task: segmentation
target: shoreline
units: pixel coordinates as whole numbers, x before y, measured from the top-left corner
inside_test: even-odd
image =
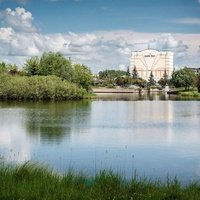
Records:
[[[159,179],[154,181],[147,178],[138,178],[136,173],[129,182],[120,175],[110,170],[109,171],[103,170],[99,172],[94,176],[88,176],[82,172],[78,173],[69,170],[66,174],[60,174],[38,165],[27,162],[25,164],[18,166],[8,166],[1,164],[0,167],[0,199],[49,199],[53,200],[62,199],[69,199],[92,200],[94,199],[99,200],[106,199],[104,200],[116,199],[120,200],[131,199],[146,199],[150,200],[163,199],[177,199],[198,200],[200,195],[200,184],[197,182],[191,182],[184,186],[181,183],[177,178],[171,179],[166,176],[166,183],[162,183]]]
[[[164,92],[166,91],[155,89],[151,89],[150,91],[146,89],[139,90],[139,89],[122,88],[110,88],[102,87],[100,88],[92,88],[92,92],[95,94],[102,93],[120,93],[118,94],[123,93],[121,94],[125,93],[129,94],[133,93],[138,94],[142,93],[155,92]]]

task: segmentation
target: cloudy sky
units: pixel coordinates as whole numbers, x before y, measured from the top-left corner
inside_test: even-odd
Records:
[[[88,65],[94,73],[104,69],[122,69],[130,65],[130,61],[131,51],[152,48],[158,50],[170,50],[175,52],[174,63],[176,68],[184,66],[200,67],[200,0],[0,0],[0,61],[15,63],[21,67],[26,59],[33,56],[39,56],[46,51],[58,51],[62,53],[67,57],[71,57],[72,61],[82,63]]]

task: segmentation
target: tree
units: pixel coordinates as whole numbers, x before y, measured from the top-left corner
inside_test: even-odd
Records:
[[[154,77],[152,72],[151,70],[150,76],[148,80],[148,86],[150,86],[150,87],[155,85],[156,84],[156,80],[155,82]]]
[[[38,57],[36,56],[37,57],[33,57],[27,60],[26,61],[24,69],[25,73],[29,76],[39,75],[38,74],[39,72],[38,71],[40,67],[40,61]]]
[[[99,78],[102,79],[109,79],[107,78],[111,79],[114,79],[118,77],[125,76],[126,76],[127,72],[126,71],[116,70],[103,70],[105,71],[100,71],[99,74]]]
[[[143,88],[146,86],[147,82],[147,81],[141,78],[137,78],[139,79],[132,79],[132,84],[135,85],[136,85]]]
[[[199,94],[200,92],[200,72],[197,77],[197,81],[196,84]]]
[[[126,76],[130,76],[130,70],[128,65],[127,69]]]
[[[0,64],[0,75],[2,73],[6,73],[7,72],[7,68],[5,63],[3,62],[1,63]]]
[[[158,82],[162,87],[164,87],[169,84],[169,77],[165,69],[163,76]]]
[[[7,67],[7,70],[9,74],[15,76],[13,75],[18,75],[19,73],[18,67],[14,64],[15,65],[9,64],[5,67]]]
[[[89,68],[83,65],[77,64],[75,64],[74,67],[74,77],[73,82],[77,84],[79,86],[80,86],[88,91],[91,89],[92,82],[93,80],[92,74]]]
[[[126,87],[132,84],[132,80],[131,77],[127,76],[128,77],[120,77],[116,78],[115,82],[116,84],[117,85],[122,87]]]
[[[132,72],[132,78],[134,79],[138,79],[139,77],[138,78],[138,73],[135,65]]]
[[[73,76],[74,74],[72,66],[70,60],[66,59],[61,53],[57,52],[58,53],[53,52],[49,52],[47,53],[43,53],[40,60],[40,66],[38,70],[38,75],[55,75],[63,79],[67,80],[71,82],[73,80]]]
[[[184,90],[189,90],[189,88],[194,86],[195,84],[196,76],[195,72],[194,72],[190,69],[186,67],[184,67],[184,68],[173,72],[171,81],[175,87],[183,87],[186,89]]]

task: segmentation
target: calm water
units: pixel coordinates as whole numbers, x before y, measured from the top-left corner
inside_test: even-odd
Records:
[[[76,171],[83,171],[87,174],[93,175],[101,169],[111,169],[129,178],[134,174],[135,170],[140,177],[145,176],[152,179],[159,178],[166,181],[167,175],[171,177],[177,176],[185,183],[194,180],[200,180],[200,101],[181,101],[163,100],[170,97],[154,95],[150,97],[144,96],[140,97],[131,95],[103,95],[100,100],[50,103],[16,103],[0,102],[0,160],[9,163],[22,163],[28,160],[36,161],[56,170],[62,172],[72,167]]]

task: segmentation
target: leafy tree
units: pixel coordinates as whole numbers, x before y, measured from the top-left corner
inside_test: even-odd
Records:
[[[6,73],[7,72],[7,68],[5,63],[3,62],[1,63],[0,64],[0,75],[2,73]]]
[[[116,78],[115,82],[116,84],[117,85],[122,87],[126,87],[132,84],[132,80],[131,77],[127,76],[128,77],[120,77]]]
[[[199,93],[200,93],[200,72],[197,77],[197,81],[196,85]]]
[[[156,83],[156,82],[153,75],[152,71],[151,70],[150,76],[148,80],[148,86],[150,86],[150,87],[155,85]]]
[[[70,60],[66,59],[62,54],[58,52],[57,53],[51,52],[47,52],[49,53],[43,53],[40,60],[40,66],[38,70],[38,75],[55,75],[61,78],[66,80],[71,81],[73,80],[73,75],[74,75],[72,66]]]
[[[91,89],[92,81],[93,79],[92,74],[89,68],[83,65],[77,64],[75,64],[74,67],[74,78],[73,82],[74,82],[79,86],[80,86],[88,91]]]
[[[112,79],[122,76],[126,76],[127,72],[126,71],[116,70],[103,70],[105,71],[100,71],[99,74],[99,78],[102,79],[109,79],[107,78]]]
[[[31,76],[38,75],[38,71],[40,67],[40,61],[38,57],[33,57],[27,60],[26,61],[24,69],[25,73],[29,76]]]
[[[184,68],[173,72],[171,81],[175,87],[183,87],[186,89],[184,90],[189,90],[189,88],[195,85],[196,76],[195,72],[194,72],[190,69],[186,67],[184,67]]]
[[[134,79],[138,79],[139,77],[138,78],[138,73],[135,65],[132,72],[132,78]]]
[[[18,75],[19,73],[18,67],[14,64],[15,65],[9,64],[7,66],[7,70],[10,75]]]
[[[137,78],[139,79],[132,79],[132,84],[135,85],[136,85],[143,88],[146,86],[147,82],[147,81],[141,78]]]

